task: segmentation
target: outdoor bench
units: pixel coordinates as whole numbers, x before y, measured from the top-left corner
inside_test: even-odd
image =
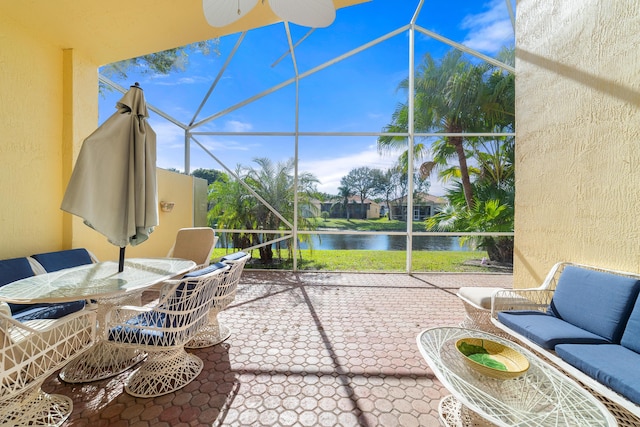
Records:
[[[562,262],[553,267],[540,287],[533,289],[499,290],[492,294],[492,320],[495,325],[532,349],[580,383],[602,401],[617,419],[620,426],[640,426],[640,300],[640,274],[630,273],[577,264]]]
[[[37,254],[30,257],[24,257],[0,260],[0,286],[25,278],[62,269],[91,263],[95,259],[85,248],[68,250]],[[25,304],[1,303],[1,305],[7,304],[13,318],[21,322],[38,319],[58,319],[69,314],[83,309],[86,301],[72,301],[61,303],[47,303]]]

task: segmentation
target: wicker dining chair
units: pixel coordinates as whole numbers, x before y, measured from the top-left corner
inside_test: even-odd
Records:
[[[115,307],[106,314],[105,337],[115,346],[140,349],[148,354],[147,359],[130,376],[125,383],[125,390],[128,394],[138,397],[154,397],[170,393],[187,385],[200,373],[203,367],[203,361],[196,356],[185,351],[183,346],[207,323],[207,317],[217,288],[230,267],[219,262],[206,268],[187,273],[182,279],[166,282],[160,292],[160,297],[154,304],[142,307],[128,306]]]
[[[215,246],[218,239],[213,229],[209,227],[193,227],[191,228],[181,228],[177,233],[175,243],[168,253],[168,257],[180,258],[192,260],[197,264],[196,269],[208,266]]]
[[[84,352],[95,342],[96,329],[96,312],[89,310],[82,310],[57,319],[41,319],[19,322],[11,317],[11,313],[6,303],[0,303],[0,339],[2,343],[0,350],[0,373],[1,377],[0,392],[0,425],[23,426],[38,425],[59,426],[70,416],[73,405],[72,401],[68,396],[45,393],[41,388],[42,383],[53,372],[60,368],[68,361]]]
[[[217,315],[228,306],[235,298],[238,283],[245,265],[252,255],[242,252],[238,252],[221,258],[220,262],[230,266],[216,292],[213,303],[208,315],[209,321],[207,325],[200,329],[196,336],[185,345],[185,348],[193,349],[210,347],[227,339],[231,334],[230,328],[220,323]]]
[[[211,227],[192,227],[190,228],[183,228],[178,230],[174,244],[168,252],[167,257],[172,258],[180,258],[194,261],[196,265],[192,270],[197,270],[209,266],[212,254],[218,239],[214,231]],[[148,288],[148,291],[157,292],[165,285],[165,282],[160,282]]]

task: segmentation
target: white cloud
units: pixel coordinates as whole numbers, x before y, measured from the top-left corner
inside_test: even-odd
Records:
[[[163,119],[159,119],[157,120],[149,121],[152,128],[156,134],[156,143],[158,150],[168,148],[184,147],[184,143],[185,133],[183,129]]]
[[[213,153],[219,152],[238,151],[250,151],[255,145],[245,143],[233,140],[226,140],[222,141],[214,140],[208,140],[204,141],[202,137],[197,137],[198,140],[205,148]]]
[[[514,44],[514,34],[506,3],[504,0],[493,0],[485,5],[488,9],[484,12],[477,14],[466,16],[461,23],[461,28],[469,32],[463,44],[473,49],[491,54],[496,53],[505,45],[509,46]]]
[[[318,190],[331,194],[337,194],[341,179],[353,169],[362,166],[384,170],[393,166],[397,158],[397,154],[390,153],[383,156],[379,154],[375,145],[370,145],[362,151],[341,156],[337,153],[330,157],[307,161],[300,161],[299,171],[310,172],[322,182],[318,186]],[[184,170],[184,130],[164,120],[150,124],[157,135],[158,156],[157,163],[159,167]],[[231,152],[238,151],[248,152],[256,149],[256,145],[230,139],[219,140],[215,137],[197,136],[196,139],[209,151],[217,156],[221,153],[226,153],[221,160],[228,161],[227,157]],[[203,152],[198,145],[192,144],[193,148],[191,162],[191,169],[204,168],[222,169],[216,162]],[[434,175],[431,179],[430,194],[441,196],[445,193],[444,187]],[[234,121],[226,123],[225,128],[236,126],[246,131],[252,128],[249,124]],[[226,164],[230,169],[235,170],[235,163]],[[415,165],[417,169],[420,165],[419,160]]]
[[[300,171],[309,172],[318,178],[321,182],[318,186],[318,190],[324,192],[331,194],[337,194],[341,179],[349,173],[352,169],[363,166],[367,166],[371,168],[385,170],[393,166],[397,159],[397,155],[389,155],[381,156],[378,152],[376,146],[370,146],[364,151],[359,152],[340,157],[336,157],[307,161],[301,161],[299,167]],[[445,192],[443,185],[432,177],[429,193],[433,195],[442,196]],[[418,163],[415,167],[420,167]]]
[[[209,83],[211,80],[211,78],[206,76],[200,76],[192,75],[175,78],[177,77],[171,75],[155,74],[150,78],[154,84],[161,86],[175,86],[195,84],[205,83]]]
[[[225,122],[224,129],[225,132],[247,132],[252,131],[253,127],[251,123],[236,121],[238,120],[230,120]]]

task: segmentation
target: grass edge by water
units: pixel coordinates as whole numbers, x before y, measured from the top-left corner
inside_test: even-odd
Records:
[[[305,249],[300,251],[297,267],[302,271],[332,271],[355,272],[406,272],[406,251],[354,250],[309,250]],[[491,272],[496,270],[480,265],[479,261],[488,256],[485,251],[413,251],[412,256],[412,271],[417,272]],[[278,253],[274,250],[274,262],[269,265],[263,264],[259,258],[259,251],[255,250],[252,253],[253,258],[246,268],[262,269],[293,270],[293,260],[287,259],[288,255],[286,250],[281,251],[282,258],[278,258]],[[234,249],[215,248],[212,259],[216,260],[228,253],[233,253]]]

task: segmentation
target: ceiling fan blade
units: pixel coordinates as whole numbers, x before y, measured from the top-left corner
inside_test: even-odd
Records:
[[[336,11],[332,0],[269,0],[269,3],[274,13],[284,20],[298,25],[317,28],[329,26],[335,19]]]
[[[232,23],[241,18],[253,9],[259,0],[203,0],[203,11],[208,24],[214,27],[223,27]]]

